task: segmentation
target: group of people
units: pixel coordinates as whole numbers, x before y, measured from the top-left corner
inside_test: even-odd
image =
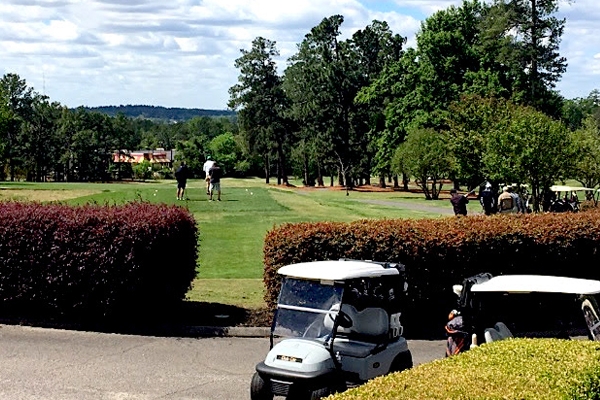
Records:
[[[506,185],[502,188],[502,192],[499,196],[493,188],[491,183],[486,181],[482,186],[479,196],[479,201],[485,215],[490,215],[498,213],[528,213],[525,199],[519,195],[511,185]],[[455,215],[460,216],[467,216],[467,205],[469,202],[468,195],[474,191],[470,192],[467,195],[459,194],[456,189],[451,189],[451,199],[450,199]]]
[[[222,171],[214,159],[213,161],[209,155],[206,160],[203,166],[203,170],[205,174],[206,189],[206,193],[209,197],[209,201],[213,201],[215,191],[217,195],[217,201],[221,201],[221,191],[220,180],[222,175]],[[184,160],[182,161],[179,167],[175,172],[175,177],[177,181],[177,200],[184,200],[185,191],[187,183],[187,180],[190,176],[190,172]]]

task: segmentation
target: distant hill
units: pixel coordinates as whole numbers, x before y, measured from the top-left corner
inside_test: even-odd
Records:
[[[184,121],[189,120],[195,117],[236,117],[236,112],[228,110],[213,110],[199,109],[177,108],[169,108],[158,106],[134,105],[121,105],[119,106],[83,107],[86,110],[93,112],[100,112],[111,116],[115,116],[120,113],[128,117],[156,120],[175,121]]]

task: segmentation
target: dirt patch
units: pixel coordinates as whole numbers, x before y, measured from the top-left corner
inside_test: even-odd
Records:
[[[37,202],[60,201],[87,196],[99,193],[101,191],[85,190],[42,190],[20,189],[14,189],[0,188],[0,201],[28,201]]]
[[[394,201],[372,200],[359,199],[355,201],[369,204],[380,205],[391,207],[396,207],[409,210],[428,212],[428,213],[444,215],[454,215],[453,209],[450,206],[446,208],[432,206],[428,206],[424,204],[410,202]]]

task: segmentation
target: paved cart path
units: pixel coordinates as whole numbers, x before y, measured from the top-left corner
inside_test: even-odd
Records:
[[[183,338],[124,335],[0,325],[0,400],[17,400],[151,400],[159,399],[168,400],[244,400],[249,399],[249,385],[256,363],[263,360],[269,348],[269,338]],[[442,357],[444,349],[444,341],[408,341],[416,364]]]

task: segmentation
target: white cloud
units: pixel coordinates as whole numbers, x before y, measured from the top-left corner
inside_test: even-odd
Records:
[[[296,0],[292,3],[275,0],[110,0],[4,0],[0,5],[0,47],[3,51],[0,73],[16,72],[39,92],[44,91],[51,99],[72,107],[80,105],[147,104],[175,107],[226,108],[228,88],[237,82],[238,71],[234,68],[234,60],[240,56],[240,49],[249,49],[254,38],[262,36],[275,41],[281,53],[280,68],[284,68],[286,59],[296,52],[298,44],[310,30],[324,18],[337,14],[343,15],[342,35],[346,37],[369,24],[375,19],[387,21],[393,31],[409,39],[408,45],[414,45],[414,36],[423,17],[461,1],[455,0]],[[560,8],[568,20],[561,52],[569,58],[569,70],[558,87],[569,97],[584,96],[593,88],[600,69],[600,60],[593,57],[600,52],[595,42],[600,32],[596,22],[600,17],[600,7],[595,0],[578,0]]]

